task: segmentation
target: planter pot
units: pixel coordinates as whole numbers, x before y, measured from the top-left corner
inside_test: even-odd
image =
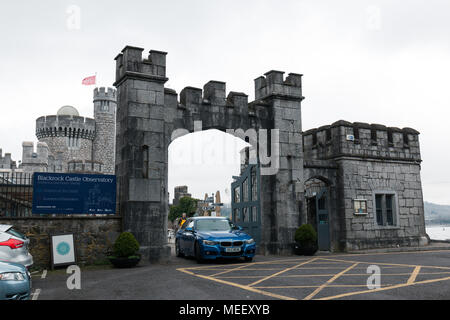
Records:
[[[140,254],[139,256],[134,257],[130,258],[114,257],[108,257],[109,261],[113,264],[114,267],[119,268],[129,268],[134,267],[140,262],[141,258]]]
[[[294,253],[298,255],[302,255],[311,256],[315,254],[317,252],[318,248],[317,244],[313,243],[299,244],[301,243],[296,242],[294,246]]]

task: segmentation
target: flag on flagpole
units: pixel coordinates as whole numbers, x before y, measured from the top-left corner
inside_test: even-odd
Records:
[[[87,77],[82,80],[82,85],[95,85],[96,83],[96,75],[88,77]]]

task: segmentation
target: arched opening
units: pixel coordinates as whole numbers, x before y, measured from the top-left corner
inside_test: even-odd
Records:
[[[216,129],[209,129],[187,134],[177,138],[171,142],[168,148],[168,179],[169,207],[178,206],[181,197],[189,197],[195,200],[197,204],[196,213],[190,212],[187,215],[218,215],[232,218],[231,211],[231,185],[233,181],[233,176],[239,176],[241,168],[241,150],[250,145],[243,140],[232,135]],[[169,210],[169,228],[176,228],[176,222],[171,215]],[[224,204],[220,206],[212,206],[217,203]],[[209,201],[213,198],[213,202]]]
[[[305,192],[306,214],[306,222],[314,227],[317,233],[319,250],[323,250],[330,251],[330,208],[331,204],[330,199],[330,181],[323,177],[318,176],[316,177],[312,177],[305,181]]]

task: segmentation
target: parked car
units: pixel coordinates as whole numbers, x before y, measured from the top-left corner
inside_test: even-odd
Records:
[[[187,220],[176,234],[175,250],[178,257],[185,256],[194,256],[199,263],[207,259],[228,258],[243,258],[247,261],[252,261],[256,250],[256,243],[249,235],[243,232],[241,227],[235,226],[228,218],[222,217],[192,217]]]
[[[0,261],[0,300],[29,300],[31,296],[31,289],[32,285],[31,276],[29,272],[25,266],[21,264]]]
[[[4,261],[16,263],[21,264],[28,268],[32,266],[33,262],[33,258],[28,249],[30,241],[27,237],[18,231],[13,228],[13,226],[0,224],[0,261]]]

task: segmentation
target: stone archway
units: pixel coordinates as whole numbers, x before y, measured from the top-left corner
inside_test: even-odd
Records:
[[[178,95],[174,90],[163,87],[166,82],[166,52],[151,50],[147,58],[142,58],[143,48],[126,46],[116,58],[117,116],[116,149],[116,173],[118,181],[119,206],[123,221],[123,228],[133,232],[150,259],[156,259],[166,256],[169,252],[166,243],[168,204],[168,146],[173,139],[181,135],[201,129],[237,130],[243,139],[250,131],[259,133],[251,142],[259,153],[267,144],[264,140],[264,130],[269,130],[269,141],[276,141],[269,147],[272,158],[258,157],[268,174],[262,175],[261,184],[262,241],[260,245],[261,251],[275,254],[290,253],[295,231],[298,226],[303,194],[303,157],[301,128],[302,75],[290,73],[285,79],[282,71],[270,71],[255,80],[255,101],[249,103],[247,94],[237,92],[226,93],[225,82],[210,81],[202,88],[185,87]],[[276,164],[272,161],[265,166],[267,160],[275,160]]]

